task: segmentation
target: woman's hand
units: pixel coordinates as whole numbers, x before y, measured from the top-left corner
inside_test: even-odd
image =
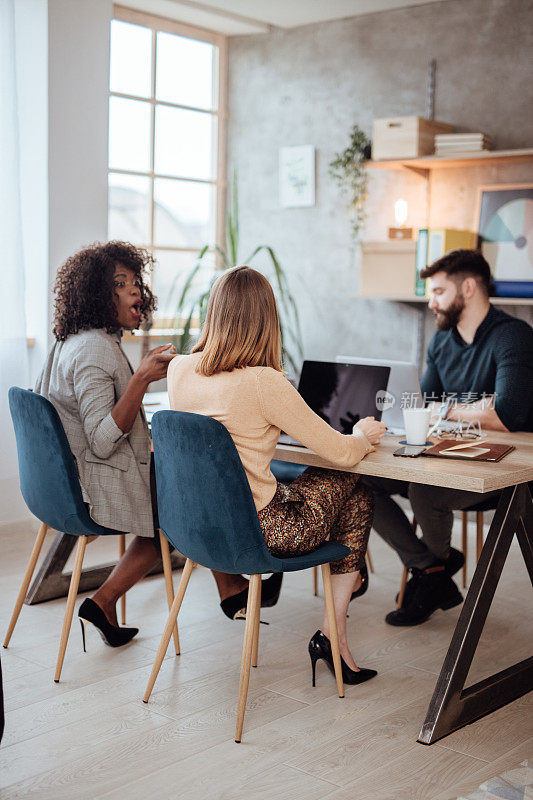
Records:
[[[352,430],[360,430],[365,435],[372,445],[378,445],[382,437],[386,431],[386,425],[382,422],[376,421],[374,417],[366,417],[358,421]]]
[[[136,371],[136,375],[146,384],[165,378],[167,373],[169,363],[176,354],[175,346],[168,344],[154,348],[145,355]]]
[[[126,433],[130,431],[139,412],[144,395],[150,382],[159,380],[166,377],[169,363],[176,354],[174,346],[170,344],[166,344],[153,349],[147,353],[132,376],[126,389],[111,411],[113,419],[122,432]]]

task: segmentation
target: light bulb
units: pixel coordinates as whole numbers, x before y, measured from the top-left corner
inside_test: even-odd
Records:
[[[403,226],[406,221],[408,212],[408,206],[407,201],[402,199],[398,199],[394,205],[396,226],[399,227]]]

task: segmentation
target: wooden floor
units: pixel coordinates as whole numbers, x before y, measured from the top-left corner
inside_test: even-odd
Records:
[[[514,767],[533,753],[532,694],[523,698],[428,748],[415,742],[459,611],[437,612],[429,622],[413,629],[395,629],[383,623],[401,576],[398,560],[373,533],[370,542],[376,569],[367,594],[352,604],[348,625],[358,664],[379,670],[379,676],[363,686],[346,687],[346,699],[336,698],[334,678],[319,661],[316,690],[312,688],[306,642],[320,625],[322,600],[313,597],[311,572],[287,575],[278,607],[264,611],[258,669],[252,670],[243,742],[237,746],[233,740],[243,624],[227,620],[219,610],[214,582],[208,570],[194,570],[180,617],[181,657],[168,653],[148,706],[141,702],[166,615],[166,600],[162,576],[146,580],[128,594],[128,622],[142,629],[132,644],[117,650],[105,647],[93,629],[88,632],[88,653],[82,651],[80,629],[75,615],[60,685],[52,682],[65,600],[24,608],[9,649],[1,651],[7,712],[5,733],[0,752],[0,797],[69,800],[175,798],[182,800],[320,800],[450,800],[475,789],[481,782]],[[531,589],[518,547],[513,547],[470,676],[476,680],[529,654],[533,640]],[[26,524],[0,533],[0,623],[4,632],[36,528]],[[107,560],[117,546],[115,540],[100,540],[87,547],[88,562]]]

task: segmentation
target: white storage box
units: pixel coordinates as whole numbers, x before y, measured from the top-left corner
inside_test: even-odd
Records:
[[[361,268],[359,286],[359,295],[370,297],[405,296],[413,296],[415,283],[415,262],[416,242],[412,240],[395,240],[382,242],[361,242]]]
[[[435,149],[434,138],[436,134],[453,132],[453,126],[443,123],[418,117],[398,117],[396,118],[386,118],[374,120],[373,131],[372,156],[373,160],[409,158],[433,154]]]

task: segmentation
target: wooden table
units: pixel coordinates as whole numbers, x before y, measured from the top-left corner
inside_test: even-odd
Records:
[[[348,470],[356,473],[469,491],[479,492],[481,502],[483,493],[500,489],[502,493],[447,653],[417,741],[428,745],[523,695],[533,688],[533,656],[465,689],[465,683],[513,537],[516,534],[533,585],[533,503],[528,485],[533,479],[533,433],[503,433],[489,432],[489,441],[514,444],[516,449],[498,463],[474,462],[433,458],[397,458],[392,455],[402,437],[385,436],[380,446],[355,467]],[[279,460],[332,469],[332,465],[308,449],[279,444],[274,457]]]

